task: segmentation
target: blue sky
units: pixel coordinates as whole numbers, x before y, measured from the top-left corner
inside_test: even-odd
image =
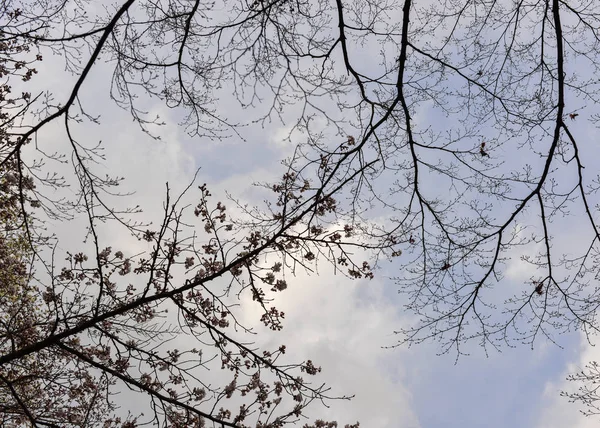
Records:
[[[313,359],[324,368],[320,378],[341,394],[357,394],[352,402],[332,402],[329,409],[314,405],[311,416],[327,416],[346,424],[359,420],[366,428],[507,427],[557,428],[564,426],[586,428],[594,422],[578,414],[577,408],[558,396],[560,390],[569,387],[564,381],[566,375],[600,353],[586,344],[578,332],[556,337],[560,347],[541,338],[532,350],[528,345],[504,347],[500,353],[490,349],[488,356],[475,344],[469,345],[470,355],[458,358],[452,353],[437,356],[441,348],[435,343],[384,350],[398,340],[392,333],[411,321],[411,316],[403,310],[404,297],[397,294],[398,286],[387,278],[395,275],[396,264],[382,262],[375,281],[353,281],[332,274],[331,269],[324,263],[318,276],[298,275],[290,289],[281,295],[281,306],[288,315],[287,325],[281,333],[262,332],[258,344],[287,343],[292,357]],[[248,203],[261,205],[265,192],[252,186],[252,182],[273,180],[284,172],[279,162],[291,153],[294,144],[282,141],[287,129],[281,122],[244,128],[244,140],[232,138],[221,142],[189,137],[176,125],[181,118],[181,112],[169,110],[156,100],[147,100],[146,109],[161,116],[168,124],[159,131],[164,141],[154,141],[145,136],[122,111],[116,110],[107,96],[107,64],[100,64],[83,87],[82,100],[92,106],[92,113],[102,114],[100,126],[86,124],[78,130],[81,135],[104,141],[107,157],[105,171],[125,176],[124,189],[137,191],[127,202],[139,203],[144,209],[143,218],[159,220],[165,181],[180,191],[188,184],[196,170],[200,168],[198,183],[206,182],[224,201],[226,191]],[[64,97],[69,82],[61,71],[60,59],[53,58],[43,64],[40,71],[42,78],[33,81],[41,87],[53,87],[58,98]],[[508,289],[514,289],[528,280],[531,272],[515,256],[505,269],[510,272],[504,282]],[[56,224],[55,229],[65,249],[81,245],[81,240],[72,233],[72,225]],[[64,142],[60,129],[48,128],[40,140],[42,144],[62,150]],[[134,249],[140,244],[122,236],[119,231],[108,228],[103,239],[112,245],[116,242]],[[218,108],[243,117],[246,113],[224,93]],[[367,48],[361,52],[361,61],[367,71],[376,65],[377,50]],[[422,109],[423,121],[443,126],[448,120],[436,112]],[[262,331],[255,313],[249,309],[246,321]],[[582,124],[577,132],[595,139],[595,130]],[[577,245],[577,232],[561,238],[566,245]],[[500,148],[499,153],[509,162],[516,162],[511,152]],[[587,153],[590,170],[594,168],[596,148]],[[425,176],[425,187],[436,188],[435,178]],[[556,229],[568,228],[570,220],[557,220]],[[295,134],[291,141],[302,141],[302,135]]]
[[[345,423],[359,419],[365,427],[386,428],[441,427],[546,427],[538,424],[553,396],[546,394],[547,384],[555,383],[553,393],[557,396],[570,363],[580,364],[580,338],[577,333],[559,337],[562,348],[540,340],[533,351],[527,345],[503,349],[502,354],[491,350],[488,357],[478,346],[472,346],[471,356],[462,356],[457,362],[454,354],[438,356],[439,346],[435,343],[392,349],[381,348],[396,343],[397,338],[391,333],[407,321],[396,285],[384,278],[394,272],[384,261],[375,281],[350,281],[346,278],[332,275],[330,267],[323,265],[320,276],[299,278],[281,297],[281,307],[288,315],[287,325],[280,334],[263,331],[265,343],[287,343],[292,356],[312,358],[323,367],[322,378],[339,394],[357,394],[352,402],[332,402],[329,410],[316,405],[312,409],[314,417],[326,415]],[[109,113],[103,116],[117,132],[100,127],[97,135],[106,141],[108,160],[106,169],[127,176],[123,190],[137,190],[129,201],[143,205],[145,218],[159,218],[165,181],[181,190],[191,179],[195,168],[201,168],[198,183],[207,182],[214,188],[213,193],[223,195],[225,190],[250,202],[259,203],[264,194],[249,184],[254,181],[266,181],[276,175],[279,157],[287,151],[270,140],[277,130],[264,130],[262,141],[236,142],[194,142],[185,137],[175,126],[169,125],[161,133],[166,141],[159,142],[148,139],[127,119],[120,119]],[[62,235],[63,248],[81,245],[71,228],[57,225],[57,233]],[[106,243],[116,240],[128,241],[117,232],[105,234]],[[156,104],[155,109],[168,118],[171,112]],[[572,404],[572,427],[580,418]],[[261,327],[250,314],[247,321]]]

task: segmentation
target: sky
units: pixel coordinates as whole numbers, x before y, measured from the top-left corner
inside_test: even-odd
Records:
[[[356,396],[350,401],[331,401],[328,409],[315,403],[307,416],[335,419],[343,424],[358,421],[366,428],[490,427],[583,428],[597,426],[597,420],[581,416],[576,405],[559,396],[559,391],[573,388],[564,380],[567,375],[583,367],[589,360],[600,359],[600,350],[590,345],[580,333],[574,332],[557,337],[557,345],[541,338],[532,349],[526,345],[486,353],[477,346],[469,347],[470,355],[441,354],[438,343],[393,347],[399,339],[392,333],[412,321],[403,306],[403,296],[397,293],[397,285],[388,278],[395,275],[394,264],[382,262],[374,280],[349,280],[323,265],[318,275],[298,274],[288,290],[279,296],[278,306],[288,316],[283,331],[274,333],[260,326],[257,314],[248,309],[246,322],[258,329],[257,344],[287,344],[289,352],[296,360],[310,358],[323,368],[318,380],[327,383],[334,393]],[[149,139],[123,111],[117,109],[107,97],[109,64],[100,63],[82,88],[82,101],[95,114],[100,114],[100,125],[86,124],[76,129],[81,138],[103,141],[107,160],[99,168],[125,177],[123,191],[136,191],[126,201],[128,205],[139,204],[144,210],[142,218],[156,221],[160,219],[166,181],[177,192],[185,188],[199,169],[198,183],[208,183],[212,193],[225,199],[225,191],[251,204],[260,204],[265,194],[251,183],[276,179],[284,171],[279,162],[293,151],[293,143],[282,139],[289,127],[277,122],[244,130],[245,141],[235,137],[222,141],[189,137],[178,124],[182,113],[168,109],[156,99],[147,99],[145,108],[165,121],[166,125],[158,130],[162,141]],[[65,99],[71,80],[62,70],[61,58],[47,57],[32,85],[52,89],[58,99]],[[64,250],[83,245],[74,228],[82,218],[68,224],[56,223],[52,225]],[[506,266],[507,282],[513,285],[528,280],[532,272],[515,256]],[[64,150],[65,139],[61,127],[53,125],[45,129],[38,144],[57,150]],[[140,244],[123,236],[119,230],[106,227],[101,240],[111,245],[137,249]],[[224,110],[237,109],[224,95],[217,108]],[[575,245],[578,237],[570,236],[570,243]]]

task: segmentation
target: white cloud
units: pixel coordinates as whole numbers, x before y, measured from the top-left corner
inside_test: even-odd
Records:
[[[419,427],[418,418],[412,408],[412,398],[410,392],[403,384],[405,368],[401,356],[404,351],[394,352],[381,347],[392,343],[390,332],[402,322],[397,306],[384,295],[385,284],[376,279],[352,281],[340,275],[336,276],[329,265],[323,262],[319,274],[311,276],[302,274],[294,278],[286,277],[289,288],[277,296],[275,306],[287,314],[283,332],[270,333],[256,322],[259,316],[257,311],[245,312],[246,323],[255,323],[258,334],[258,343],[273,347],[286,343],[291,360],[311,359],[323,369],[313,382],[324,382],[332,388],[331,394],[337,396],[354,394],[355,398],[350,401],[330,401],[330,409],[320,408],[318,404],[309,409],[308,414],[311,419],[320,417],[345,424],[360,421],[361,426],[383,428],[408,428]]]
[[[581,386],[566,380],[567,375],[580,371],[591,361],[600,360],[600,348],[596,346],[592,346],[588,343],[583,334],[581,334],[581,340],[578,349],[573,350],[574,355],[572,359],[556,377],[546,382],[544,389],[544,393],[538,417],[537,428],[562,428],[566,427],[575,428],[595,428],[599,426],[598,416],[586,417],[579,411],[584,409],[581,403],[570,403],[568,399],[560,396],[560,392],[565,391],[572,391]]]
[[[277,333],[270,332],[260,325],[256,306],[251,304],[243,313],[249,325],[255,325],[260,334],[256,344],[272,345],[286,343],[290,361],[312,360],[323,368],[323,372],[315,378],[315,382],[324,382],[331,387],[332,396],[356,395],[351,401],[335,400],[328,402],[329,408],[315,404],[308,409],[309,420],[319,419],[337,420],[342,424],[360,421],[362,426],[380,428],[414,428],[419,426],[418,419],[411,407],[412,399],[410,392],[403,384],[404,370],[399,353],[380,348],[391,343],[390,332],[401,324],[398,308],[384,296],[384,284],[377,281],[351,281],[344,277],[334,275],[328,264],[324,263],[319,275],[288,278],[289,289],[277,296],[276,306],[287,313],[284,331]],[[76,135],[87,147],[103,141],[107,158],[105,163],[95,167],[97,172],[126,177],[121,192],[135,191],[134,195],[123,198],[109,198],[109,202],[121,206],[140,205],[145,211],[137,217],[141,220],[160,221],[165,193],[165,182],[169,182],[175,196],[189,183],[196,168],[202,167],[198,183],[206,181],[217,199],[223,197],[223,189],[242,197],[247,203],[259,203],[265,193],[251,187],[252,182],[270,180],[279,168],[269,168],[280,160],[271,158],[249,166],[244,158],[244,150],[251,150],[251,142],[217,143],[191,142],[174,124],[161,129],[163,141],[153,141],[138,130],[126,114],[112,106],[102,85],[91,80],[83,89],[83,97],[94,98],[94,114],[102,111],[101,126],[89,125],[77,129]],[[66,251],[80,251],[86,246],[82,243],[86,218],[82,217],[74,222],[52,224],[52,230],[60,237],[60,248]],[[102,225],[101,244],[133,253],[149,249],[146,244],[130,237],[119,225]],[[45,129],[40,144],[46,151],[57,150],[70,151],[60,127],[52,127]],[[233,167],[224,174],[203,157],[203,153],[224,158]],[[276,147],[289,128],[281,127],[267,132]],[[147,109],[164,118],[172,117],[172,111],[150,104]],[[125,391],[124,396],[133,405],[142,405],[146,400]],[[55,165],[58,170],[71,175],[70,167],[66,165]],[[189,196],[191,200],[197,195],[192,188]],[[222,375],[214,371],[206,377]],[[122,411],[126,412],[129,406],[123,406]]]

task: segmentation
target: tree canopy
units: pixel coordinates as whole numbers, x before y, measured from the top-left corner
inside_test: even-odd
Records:
[[[44,426],[238,426],[277,427],[298,422],[310,403],[338,398],[312,379],[321,369],[311,360],[292,362],[284,345],[265,350],[248,342],[249,329],[241,320],[249,299],[260,310],[260,322],[276,332],[284,326],[285,314],[277,308],[277,298],[300,271],[314,272],[322,264],[354,280],[374,278],[383,260],[394,259],[392,283],[403,293],[413,324],[398,326],[398,346],[438,340],[441,351],[463,355],[475,344],[488,350],[548,339],[575,329],[590,337],[597,332],[599,250],[597,149],[592,139],[599,119],[600,4],[590,0],[481,1],[291,0],[220,1],[180,0],[38,0],[34,2],[5,1],[0,8],[0,75],[6,83],[0,89],[0,217],[0,393],[4,423]],[[110,82],[111,109],[123,109],[147,135],[157,139],[162,119],[143,107],[149,99],[157,99],[181,116],[180,126],[190,139],[207,140],[248,139],[256,128],[279,120],[287,133],[280,139],[294,149],[279,167],[278,180],[260,184],[269,195],[261,206],[247,206],[234,196],[214,198],[209,182],[176,195],[167,187],[161,224],[148,224],[136,219],[141,207],[119,208],[117,188],[126,178],[103,173],[103,144],[89,132],[90,125],[111,126],[82,91],[102,79]],[[82,249],[63,249],[48,225],[85,218]],[[113,394],[126,388],[144,399],[150,414],[117,415]],[[114,224],[147,246],[140,254],[105,243],[105,224]],[[44,86],[43,63],[60,60],[71,77],[65,93]],[[67,143],[57,153],[46,149],[47,134],[60,127]],[[529,275],[522,283],[506,278],[507,266],[518,259]],[[210,366],[228,372],[227,382],[216,383],[198,374]],[[594,364],[576,381],[594,381]],[[590,390],[572,398],[593,404]],[[336,423],[317,420],[312,427],[333,427]],[[183,202],[188,195],[196,198],[193,207]]]

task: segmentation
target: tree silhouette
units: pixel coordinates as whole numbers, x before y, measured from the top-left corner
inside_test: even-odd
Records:
[[[600,5],[584,0],[544,0],[525,2],[463,0],[423,4],[376,0],[213,2],[174,0],[120,2],[100,10],[88,7],[95,2],[46,0],[28,4],[3,6],[3,43],[16,43],[59,55],[76,78],[68,97],[58,105],[49,97],[24,98],[26,108],[6,118],[1,168],[15,172],[20,183],[33,176],[31,187],[19,185],[20,215],[34,255],[41,237],[24,201],[32,198],[46,215],[64,219],[78,211],[86,213],[94,254],[71,253],[64,267],[38,256],[49,273],[40,285],[44,322],[36,321],[44,335],[25,345],[5,345],[0,362],[6,368],[45,351],[106,377],[107,389],[114,381],[149,396],[155,424],[191,426],[213,421],[217,426],[278,426],[296,419],[310,402],[326,398],[326,390],[299,379],[298,373],[317,374],[312,362],[277,365],[286,348],[256,351],[229,333],[241,329],[230,296],[249,292],[262,310],[262,321],[272,329],[280,330],[284,316],[273,304],[272,297],[287,288],[288,274],[326,260],[351,278],[373,277],[380,259],[394,257],[397,274],[394,279],[407,299],[406,309],[417,315],[417,323],[401,328],[399,344],[438,339],[444,352],[461,353],[470,341],[486,348],[528,343],[574,329],[590,334],[597,331],[599,233],[596,225],[598,177],[592,165],[596,152],[588,134],[597,121]],[[195,213],[202,226],[200,236],[189,230],[178,198],[166,197],[163,222],[155,231],[128,220],[135,209],[117,212],[105,201],[119,179],[97,175],[92,166],[103,159],[96,144],[76,136],[72,124],[95,121],[81,101],[80,93],[101,57],[113,67],[111,97],[151,136],[158,121],[143,110],[144,100],[154,96],[184,115],[182,125],[191,137],[244,138],[245,125],[280,120],[303,137],[277,183],[265,183],[274,195],[264,208],[239,207],[245,215],[231,220],[223,202],[212,202],[207,186],[202,186]],[[76,183],[65,183],[56,176],[35,174],[43,165],[25,165],[20,154],[51,122],[62,121],[69,140]],[[193,374],[193,366],[206,364],[199,345],[186,350],[156,345],[159,335],[188,335],[204,346],[216,348],[223,367],[231,369],[231,383],[210,388]],[[151,246],[148,254],[138,256],[99,246],[97,224],[108,220],[117,222]],[[54,200],[36,190],[35,179],[53,186],[76,186],[77,203]],[[519,259],[531,272],[522,285],[505,278],[507,264]],[[249,116],[242,119],[218,109],[224,94]],[[156,318],[170,307],[180,316],[175,327],[158,327]],[[577,243],[573,246],[563,224],[577,218]],[[369,249],[374,260],[356,260],[352,248]],[[32,423],[44,423],[26,404],[20,406]],[[218,407],[240,398],[239,410]],[[121,424],[135,424],[134,416]]]

